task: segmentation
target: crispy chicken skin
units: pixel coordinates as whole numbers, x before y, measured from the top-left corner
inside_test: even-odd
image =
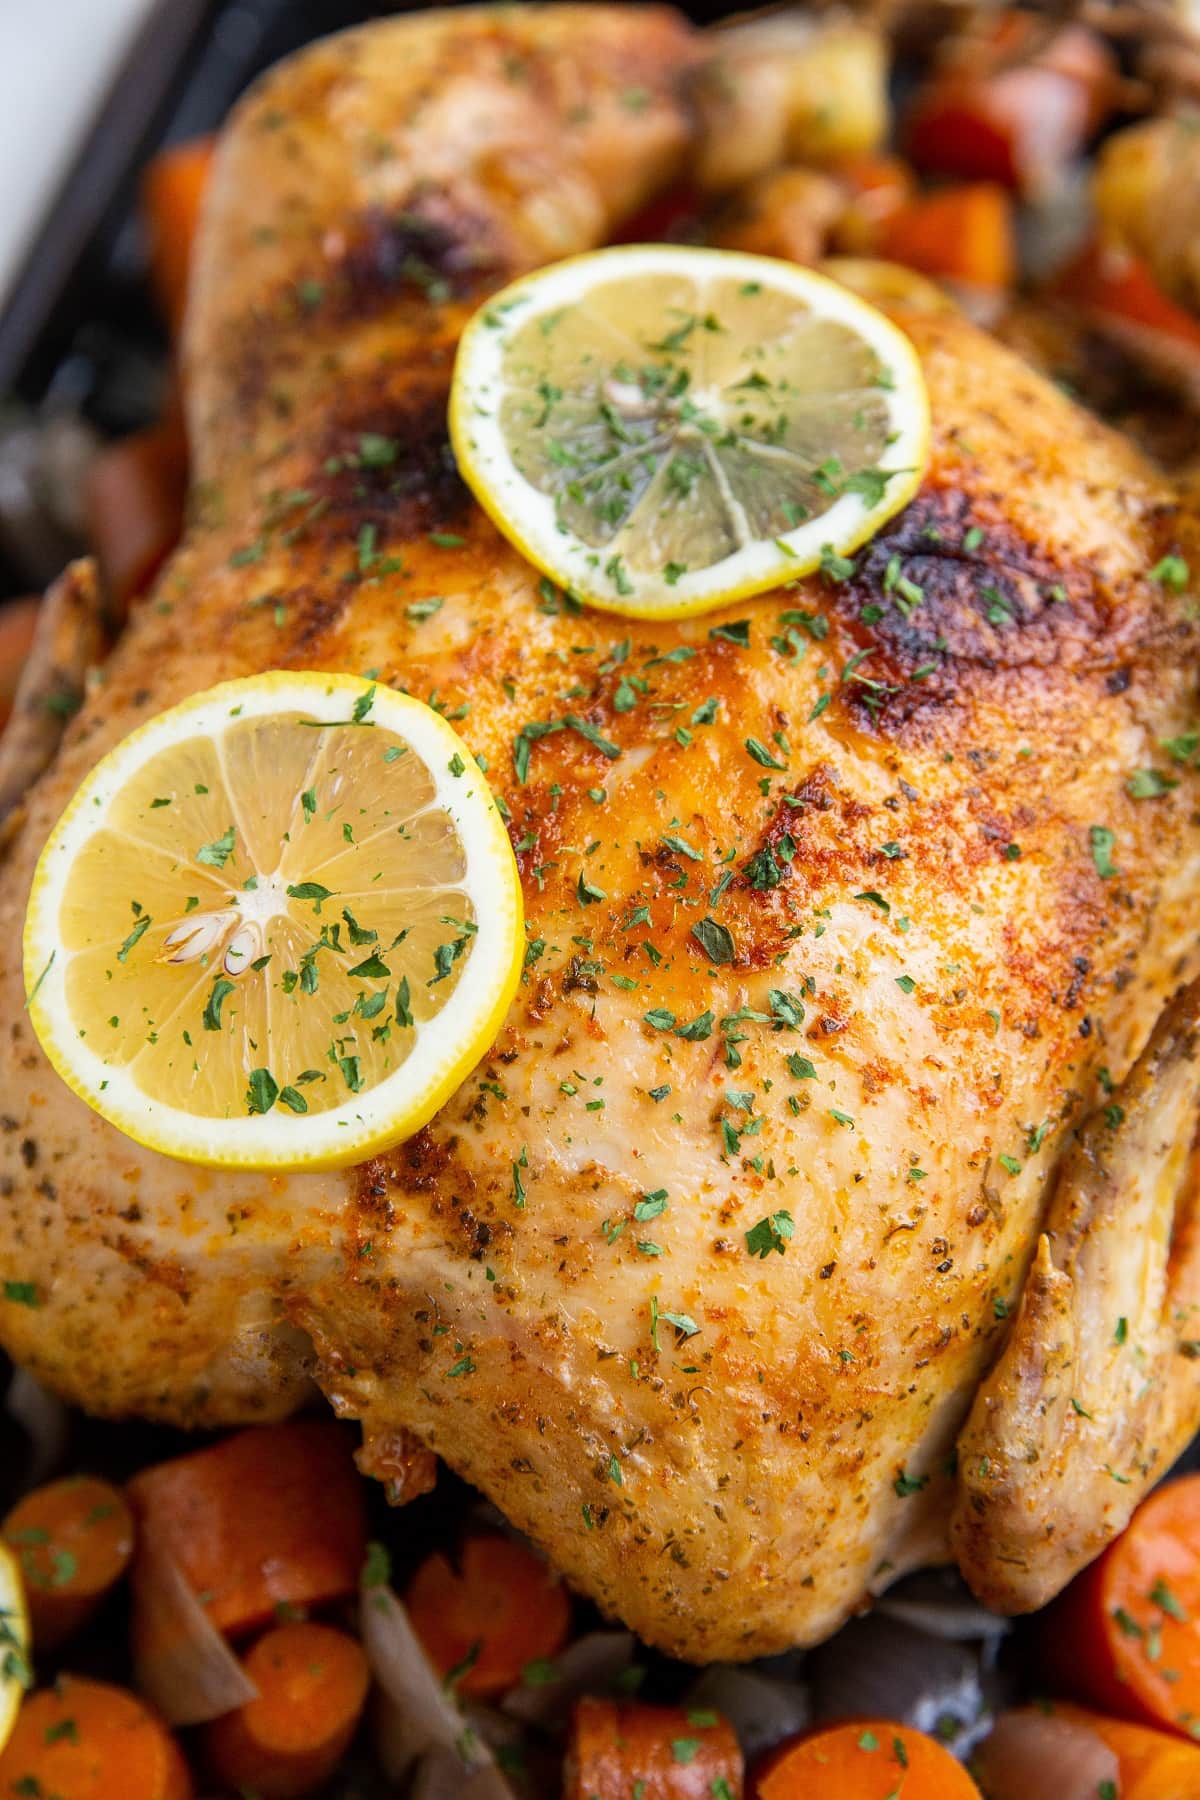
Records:
[[[1194,779],[1159,747],[1195,725],[1197,632],[1186,597],[1149,576],[1167,553],[1200,565],[1200,534],[1171,489],[1124,443],[955,313],[898,314],[924,359],[935,421],[932,463],[917,499],[865,549],[850,580],[813,580],[689,623],[645,626],[562,608],[468,498],[446,451],[446,401],[455,337],[467,312],[513,272],[597,242],[695,152],[685,94],[696,42],[668,11],[562,7],[390,20],[316,46],[269,76],[234,115],[220,155],[187,334],[188,396],[199,481],[188,540],[134,618],[29,806],[0,878],[0,1274],[0,1338],[43,1379],[96,1412],[226,1425],[285,1415],[317,1384],[364,1431],[364,1467],[394,1474],[424,1445],[480,1486],[578,1586],[653,1642],[693,1659],[750,1656],[821,1637],[899,1569],[947,1555],[957,1433],[1015,1313],[1056,1172],[1080,1123],[1126,1075],[1176,988],[1193,974],[1200,848]],[[428,1130],[351,1173],[267,1178],[193,1169],[135,1147],[71,1097],[43,1060],[23,1012],[20,924],[36,854],[83,772],[135,724],[211,682],[272,667],[368,670],[450,710],[506,801],[523,877],[530,944],[527,977],[494,1048]],[[581,712],[620,752],[612,760],[573,730],[537,739],[521,782],[513,746],[526,724]],[[735,961],[712,967],[691,932],[712,909],[734,935]],[[782,1209],[796,1227],[782,1253],[751,1256],[746,1233]],[[352,466],[364,432],[400,446],[387,468]],[[1130,774],[1153,766],[1180,778],[1153,799],[1130,796]],[[903,611],[889,597],[893,558],[924,597]],[[665,1189],[668,1205],[650,1224],[633,1220],[638,1199]],[[743,745],[775,744],[786,771],[764,770]],[[387,573],[359,551],[367,525]]]

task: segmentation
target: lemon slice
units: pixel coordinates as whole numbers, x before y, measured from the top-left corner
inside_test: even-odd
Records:
[[[704,611],[813,571],[827,552],[845,555],[869,537],[915,493],[928,454],[929,412],[923,376],[912,344],[890,321],[847,288],[803,268],[768,258],[665,244],[614,248],[553,265],[504,289],[469,322],[459,347],[450,405],[451,436],[461,472],[499,528],[532,563],[583,600],[630,617],[665,618]]]
[[[30,1633],[27,1609],[23,1586],[16,1558],[6,1546],[0,1544],[0,1752],[10,1737],[25,1690],[30,1686],[32,1677],[29,1656]]]
[[[59,1075],[89,1104],[138,1142],[191,1162],[273,1169],[339,1167],[414,1133],[441,1106],[493,1039],[515,990],[523,951],[521,891],[509,839],[479,766],[452,728],[428,706],[350,675],[276,672],[216,687],[159,716],[117,745],[86,778],[51,835],[36,869],[25,929],[25,977],[33,1026]]]

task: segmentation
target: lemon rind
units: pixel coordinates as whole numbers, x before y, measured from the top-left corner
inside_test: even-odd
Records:
[[[4,1656],[0,1653],[0,1752],[4,1749],[14,1727],[25,1690],[25,1684],[20,1675],[20,1668],[28,1669],[31,1637],[23,1580],[16,1556],[7,1545],[0,1543],[0,1616],[14,1639],[21,1665],[14,1662],[6,1669]],[[11,1650],[15,1647],[10,1643],[7,1647]]]

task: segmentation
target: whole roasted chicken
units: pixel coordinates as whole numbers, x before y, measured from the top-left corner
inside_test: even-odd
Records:
[[[200,248],[186,339],[186,392],[196,478],[188,537],[101,670],[53,765],[28,794],[0,879],[0,1339],[36,1376],[91,1410],[212,1426],[281,1417],[320,1390],[363,1430],[362,1464],[404,1496],[428,1483],[434,1453],[486,1492],[576,1586],[653,1642],[691,1659],[748,1657],[818,1638],[905,1568],[955,1556],[982,1597],[1013,1611],[1042,1602],[1109,1539],[1200,1419],[1194,1159],[1200,846],[1195,600],[1200,528],[1167,481],[1060,392],[953,311],[895,310],[923,359],[934,419],[933,459],[919,494],[840,578],[822,576],[696,621],[637,627],[562,606],[468,498],[447,449],[446,400],[456,337],[467,315],[513,273],[598,244],[703,154],[696,69],[713,51],[666,9],[560,6],[461,11],[383,22],[312,47],[261,82],[226,130]],[[136,1147],[71,1096],[44,1060],[25,1016],[19,940],[32,869],[45,837],[86,770],[129,729],[196,690],[271,667],[366,671],[448,710],[508,804],[530,936],[525,981],[492,1050],[427,1130],[351,1173],[273,1177],[198,1170]],[[619,751],[610,759],[580,732],[528,733],[571,709]],[[717,909],[735,952],[716,962],[692,929]],[[766,779],[746,740],[786,744],[784,774]],[[354,454],[366,435],[397,447],[382,467]],[[363,527],[384,556],[361,563]]]

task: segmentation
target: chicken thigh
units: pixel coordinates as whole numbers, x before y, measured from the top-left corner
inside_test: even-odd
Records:
[[[575,1585],[652,1642],[691,1659],[747,1657],[818,1639],[900,1570],[949,1556],[951,1516],[965,1563],[987,1584],[977,1471],[956,1473],[955,1441],[1012,1327],[1053,1185],[1086,1116],[1113,1101],[1175,991],[1196,972],[1200,839],[1195,783],[1197,631],[1184,567],[1200,568],[1200,531],[1163,478],[1050,384],[953,312],[896,313],[923,358],[935,430],[920,494],[839,576],[836,570],[700,619],[645,626],[581,610],[538,577],[469,499],[447,450],[446,403],[456,337],[470,311],[513,273],[601,242],[696,153],[687,92],[700,41],[665,9],[554,6],[391,19],[314,46],[268,76],[234,114],[218,158],[188,322],[185,379],[197,478],[189,534],[93,685],[55,763],[31,791],[0,877],[0,1340],[44,1381],[94,1412],[216,1426],[279,1417],[319,1389],[363,1430],[362,1466],[412,1492],[435,1453],[489,1495]],[[507,806],[524,885],[528,940],[525,980],[494,1047],[429,1128],[352,1172],[279,1177],[190,1168],[134,1145],[73,1098],[47,1065],[22,1010],[21,919],[38,850],[85,771],[135,724],[212,682],[274,667],[376,672],[455,718]],[[1158,1467],[1142,1450],[1117,1472],[1126,1509]],[[1099,1545],[1063,1549],[1037,1597]],[[1192,1086],[1169,1121],[1190,1142]],[[596,731],[530,732],[572,713]]]

